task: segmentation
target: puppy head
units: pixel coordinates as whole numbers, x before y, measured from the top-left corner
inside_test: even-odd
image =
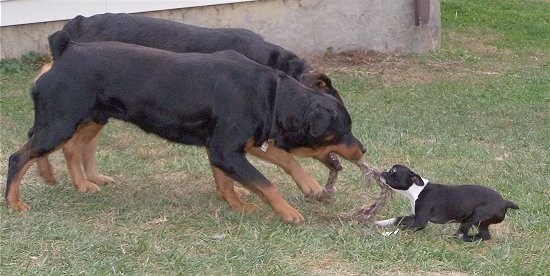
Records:
[[[343,104],[343,101],[338,92],[332,85],[331,79],[327,75],[320,73],[316,72],[304,73],[300,78],[300,82],[307,87],[312,89],[318,93],[324,93],[328,94],[332,96],[336,99]]]
[[[403,165],[397,164],[392,167],[388,172],[381,172],[381,181],[387,185],[391,188],[397,191],[407,191],[413,189],[417,189],[424,186],[425,184],[424,180],[417,174],[412,171],[407,167]]]

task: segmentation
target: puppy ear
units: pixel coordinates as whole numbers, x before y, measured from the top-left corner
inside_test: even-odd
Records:
[[[318,110],[311,113],[310,114],[308,118],[309,130],[309,134],[313,137],[318,137],[325,133],[326,131],[329,127],[332,121],[329,112],[325,111],[320,111]]]
[[[421,177],[419,175],[415,174],[414,174],[412,178],[414,183],[415,184],[419,186],[424,186],[425,184]]]

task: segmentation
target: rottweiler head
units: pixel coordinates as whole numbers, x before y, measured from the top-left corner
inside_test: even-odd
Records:
[[[351,132],[351,118],[343,104],[333,97],[323,93],[315,93],[310,89],[289,78],[282,78],[279,82],[279,86],[277,90],[277,98],[275,106],[276,128],[273,138],[276,146],[298,156],[311,157],[318,159],[332,170],[340,170],[341,166],[337,159],[335,154],[351,161],[356,161],[360,159],[365,151],[363,146]]]

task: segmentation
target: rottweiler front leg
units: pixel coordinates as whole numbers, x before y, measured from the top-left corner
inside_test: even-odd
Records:
[[[265,151],[256,147],[247,147],[246,152],[278,166],[291,176],[304,195],[311,198],[322,198],[323,190],[322,186],[308,173],[306,172],[291,154],[274,146],[273,142],[270,141]]]
[[[230,207],[236,211],[243,211],[248,214],[249,214],[260,208],[254,203],[246,203],[242,201],[242,197],[243,197],[249,193],[243,188],[233,187],[234,180],[230,177],[225,174],[222,170],[214,166],[211,166],[212,171],[216,186],[216,191],[219,197],[227,202],[230,206]]]
[[[245,157],[244,152],[221,152],[210,149],[209,152],[212,167],[221,170],[226,176],[225,181],[221,181],[221,173],[214,169],[215,177],[219,178],[216,183],[218,192],[229,204],[233,209],[242,209],[243,204],[239,197],[235,194],[232,183],[229,179],[234,179],[241,183],[247,189],[259,195],[261,199],[265,202],[286,222],[298,224],[304,221],[303,216],[289,204],[283,198],[278,192],[273,184],[268,181],[255,167],[251,165]]]

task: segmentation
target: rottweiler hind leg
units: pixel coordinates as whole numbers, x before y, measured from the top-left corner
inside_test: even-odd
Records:
[[[14,209],[22,211],[26,211],[30,210],[30,206],[28,205],[20,199],[20,186],[24,175],[28,169],[33,163],[34,159],[30,156],[32,156],[31,146],[30,143],[26,143],[23,147],[9,157],[8,172],[7,181],[5,195],[5,199],[9,206]]]
[[[37,162],[38,170],[39,175],[40,175],[45,183],[51,185],[55,185],[57,181],[56,180],[53,174],[52,168],[47,156],[39,158],[38,158]]]
[[[87,180],[83,171],[82,167],[84,151],[86,146],[97,134],[101,130],[102,126],[94,123],[87,123],[85,124],[79,125],[78,129],[69,141],[66,142],[62,147],[65,158],[71,179],[73,185],[77,191],[91,193],[99,192],[100,188],[95,184]]]
[[[233,184],[234,183],[233,179],[228,176],[220,169],[212,165],[211,167],[216,185],[216,191],[219,197],[224,200],[229,204],[231,208],[237,211],[243,211],[246,213],[251,213],[260,208],[256,204],[252,203],[246,203],[241,200],[242,195],[240,190],[236,189]],[[243,188],[239,188],[243,190]],[[248,193],[248,191],[245,192]]]
[[[84,147],[82,156],[83,166],[88,180],[98,185],[104,185],[116,182],[112,178],[101,174],[97,166],[96,159],[96,151],[99,138],[98,134],[104,125],[93,124],[88,127],[92,130],[88,130],[88,137],[96,133]]]
[[[28,142],[16,152],[10,156],[8,164],[8,170],[5,193],[5,198],[10,207],[17,210],[26,211],[30,209],[29,205],[22,201],[20,197],[20,188],[23,177],[26,172],[36,159],[45,156],[49,153],[57,148],[66,139],[72,135],[71,130],[64,125],[54,125],[44,129],[35,129],[34,133]]]
[[[323,188],[316,180],[311,177],[311,175],[304,170],[292,155],[285,151],[277,148],[276,148],[271,141],[265,152],[264,150],[256,147],[249,147],[246,151],[251,154],[280,167],[288,174],[292,177],[295,182],[305,195],[314,197],[323,193]]]

